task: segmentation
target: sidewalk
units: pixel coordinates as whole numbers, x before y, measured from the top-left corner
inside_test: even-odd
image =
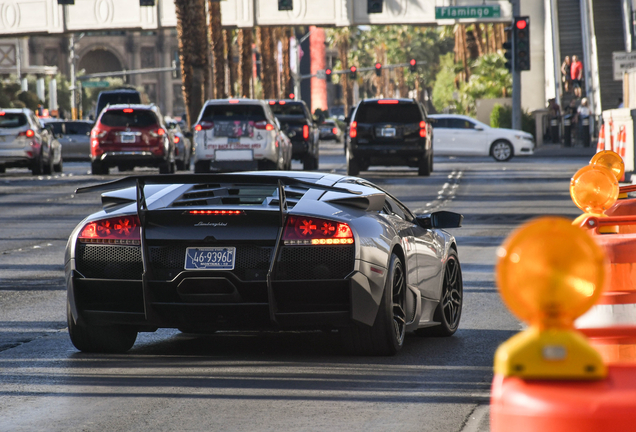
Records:
[[[547,157],[551,158],[558,157],[584,157],[591,158],[596,152],[596,144],[594,143],[588,147],[584,147],[580,145],[572,147],[565,147],[561,144],[545,144],[534,150],[534,157]]]

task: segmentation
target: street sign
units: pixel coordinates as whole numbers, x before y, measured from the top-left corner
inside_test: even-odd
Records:
[[[483,19],[485,20],[493,18],[501,18],[501,10],[499,5],[478,5],[474,6],[459,6],[435,7],[435,19]]]
[[[622,81],[624,74],[628,70],[636,67],[636,52],[613,52],[613,73],[615,81]]]
[[[107,81],[86,81],[82,82],[82,87],[87,88],[92,88],[109,87],[110,83]]]

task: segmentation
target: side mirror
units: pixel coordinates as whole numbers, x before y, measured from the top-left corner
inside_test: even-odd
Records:
[[[416,215],[417,224],[426,229],[435,228],[439,228],[443,229],[450,228],[456,228],[460,227],[463,220],[463,215],[457,213],[446,211],[440,211],[429,214]]]

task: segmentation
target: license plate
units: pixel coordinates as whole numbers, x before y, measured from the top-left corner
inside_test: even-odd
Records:
[[[394,128],[383,128],[382,131],[382,136],[385,137],[395,137],[396,133],[396,129]]]
[[[217,150],[215,153],[215,159],[218,161],[249,161],[253,160],[253,150]]]
[[[131,134],[123,134],[119,136],[122,143],[134,143],[136,138],[135,135]]]
[[[235,265],[236,247],[206,247],[202,248],[186,248],[185,264],[184,268],[187,270],[233,270]]]
[[[239,143],[240,143],[240,138],[236,137],[228,137],[228,144]]]

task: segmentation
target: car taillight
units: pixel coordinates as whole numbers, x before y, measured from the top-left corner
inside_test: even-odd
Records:
[[[303,128],[303,137],[305,140],[309,138],[309,127],[308,125],[304,125]]]
[[[160,128],[156,131],[150,131],[149,134],[150,135],[154,138],[161,137],[159,136],[164,136],[166,132],[165,131],[163,128]]]
[[[421,121],[419,125],[420,129],[420,137],[424,138],[425,136],[426,138],[426,128],[427,126],[425,121]]]
[[[77,239],[83,243],[114,244],[119,245],[140,245],[140,221],[137,215],[132,216],[123,216],[105,219],[88,223],[82,229]]]
[[[357,122],[353,121],[350,126],[350,131],[349,133],[351,138],[356,138],[357,136]]]
[[[91,138],[102,138],[106,136],[107,132],[107,131],[94,128],[96,129],[92,129],[91,134]]]
[[[334,127],[332,130],[332,133],[335,135],[337,135],[338,131],[338,129]]]
[[[196,132],[203,130],[207,130],[212,129],[214,128],[214,124],[213,122],[201,121],[200,123],[196,124],[194,128]]]
[[[174,140],[173,140],[175,144],[178,144],[180,141],[180,137],[178,136],[174,136]]]
[[[287,220],[283,236],[284,245],[349,245],[354,243],[354,239],[353,234],[348,224],[324,219],[305,216],[289,216]]]
[[[243,215],[244,213],[243,211],[237,210],[192,210],[194,211],[189,211],[189,214],[200,215],[221,215],[223,216],[228,215],[226,216],[235,215]]]
[[[265,121],[262,121],[254,123],[254,127],[257,129],[263,129],[269,131],[270,131],[274,130],[274,126],[271,124]]]
[[[133,109],[129,108],[127,108],[122,110],[124,111],[122,112],[127,113],[133,113]]]
[[[377,104],[397,104],[400,102],[397,100],[378,100]]]
[[[35,132],[31,129],[27,129],[29,130],[21,132],[17,135],[20,136],[25,136],[28,138],[32,138],[35,136]]]

